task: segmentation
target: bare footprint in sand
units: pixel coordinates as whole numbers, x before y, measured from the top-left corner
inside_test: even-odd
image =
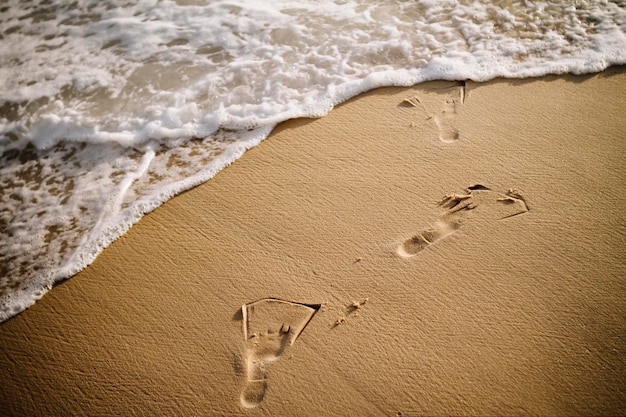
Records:
[[[458,140],[460,136],[459,132],[456,126],[457,110],[457,106],[460,100],[456,98],[450,98],[445,100],[443,108],[441,112],[433,117],[439,131],[439,139],[443,142],[450,143]]]
[[[457,124],[458,113],[465,102],[467,94],[467,86],[465,80],[451,83],[443,83],[443,85],[429,89],[432,92],[437,91],[436,99],[426,91],[426,94],[421,97],[416,96],[404,99],[402,104],[406,106],[420,107],[428,113],[428,120],[433,120],[437,128],[439,133],[438,137],[442,142],[451,143],[460,139],[460,133]],[[441,102],[441,95],[447,96],[443,102]]]
[[[432,227],[420,231],[400,244],[397,249],[397,253],[403,257],[413,257],[431,245],[449,236],[458,230],[471,213],[479,212],[481,217],[496,221],[505,219],[528,212],[529,208],[525,199],[517,190],[511,189],[505,193],[496,192],[482,185],[478,184],[467,188],[463,194],[447,194],[438,204],[446,210]]]
[[[442,220],[437,222],[432,228],[426,229],[406,240],[398,247],[398,254],[404,257],[410,257],[415,255],[425,249],[430,245],[448,236],[456,231],[460,226],[460,222],[450,222]]]
[[[321,306],[319,305],[302,304],[269,298],[242,305],[242,312],[245,353],[246,382],[240,398],[242,406],[248,408],[256,407],[263,401],[268,387],[268,368],[271,363],[279,359],[287,348],[292,345]]]

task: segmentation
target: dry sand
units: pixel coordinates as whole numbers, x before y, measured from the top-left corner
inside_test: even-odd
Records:
[[[432,82],[406,89],[389,88],[373,91],[343,105],[319,120],[294,120],[281,124],[270,138],[207,183],[177,197],[143,219],[79,275],[54,289],[32,308],[0,326],[0,414],[20,416],[117,415],[244,416],[547,415],[626,415],[626,116],[626,70],[613,67],[601,74],[473,83]]]

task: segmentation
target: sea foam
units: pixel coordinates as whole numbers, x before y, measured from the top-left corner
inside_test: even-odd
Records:
[[[266,137],[277,123],[295,117],[321,117],[339,103],[368,90],[383,86],[407,86],[433,79],[485,81],[497,77],[531,77],[554,73],[586,73],[600,71],[613,64],[626,64],[626,3],[622,1],[404,1],[390,2],[335,0],[258,2],[249,0],[211,1],[180,1],[65,0],[31,1],[10,0],[0,5],[0,188],[2,192],[0,254],[0,320],[4,320],[30,306],[56,282],[72,276],[94,260],[98,253],[148,212],[181,191],[207,180]]]

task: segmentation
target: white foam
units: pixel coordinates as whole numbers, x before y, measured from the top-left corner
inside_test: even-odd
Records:
[[[0,280],[0,320],[4,320],[32,303],[54,283],[81,270],[143,215],[177,193],[205,181],[264,138],[277,123],[293,117],[321,117],[335,105],[365,91],[382,86],[406,86],[433,79],[484,81],[496,77],[532,77],[552,73],[583,73],[599,71],[613,64],[626,64],[626,10],[620,2],[578,1],[575,8],[570,2],[417,1],[382,4],[370,0],[257,2],[250,0],[206,1],[141,1],[122,4],[116,0],[36,1],[9,0],[0,14],[0,186],[3,190],[0,221],[3,226],[0,259],[6,273]]]

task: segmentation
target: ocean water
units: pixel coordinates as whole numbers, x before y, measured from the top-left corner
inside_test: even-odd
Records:
[[[382,86],[408,86],[433,79],[485,81],[497,77],[531,77],[549,74],[598,72],[613,64],[626,64],[626,1],[574,0],[534,1],[435,0],[307,0],[303,1],[199,0],[4,0],[0,4],[0,322],[29,307],[59,281],[75,275],[142,216],[176,194],[205,181],[264,139],[277,123],[294,117],[323,117],[333,106],[358,94]]]

